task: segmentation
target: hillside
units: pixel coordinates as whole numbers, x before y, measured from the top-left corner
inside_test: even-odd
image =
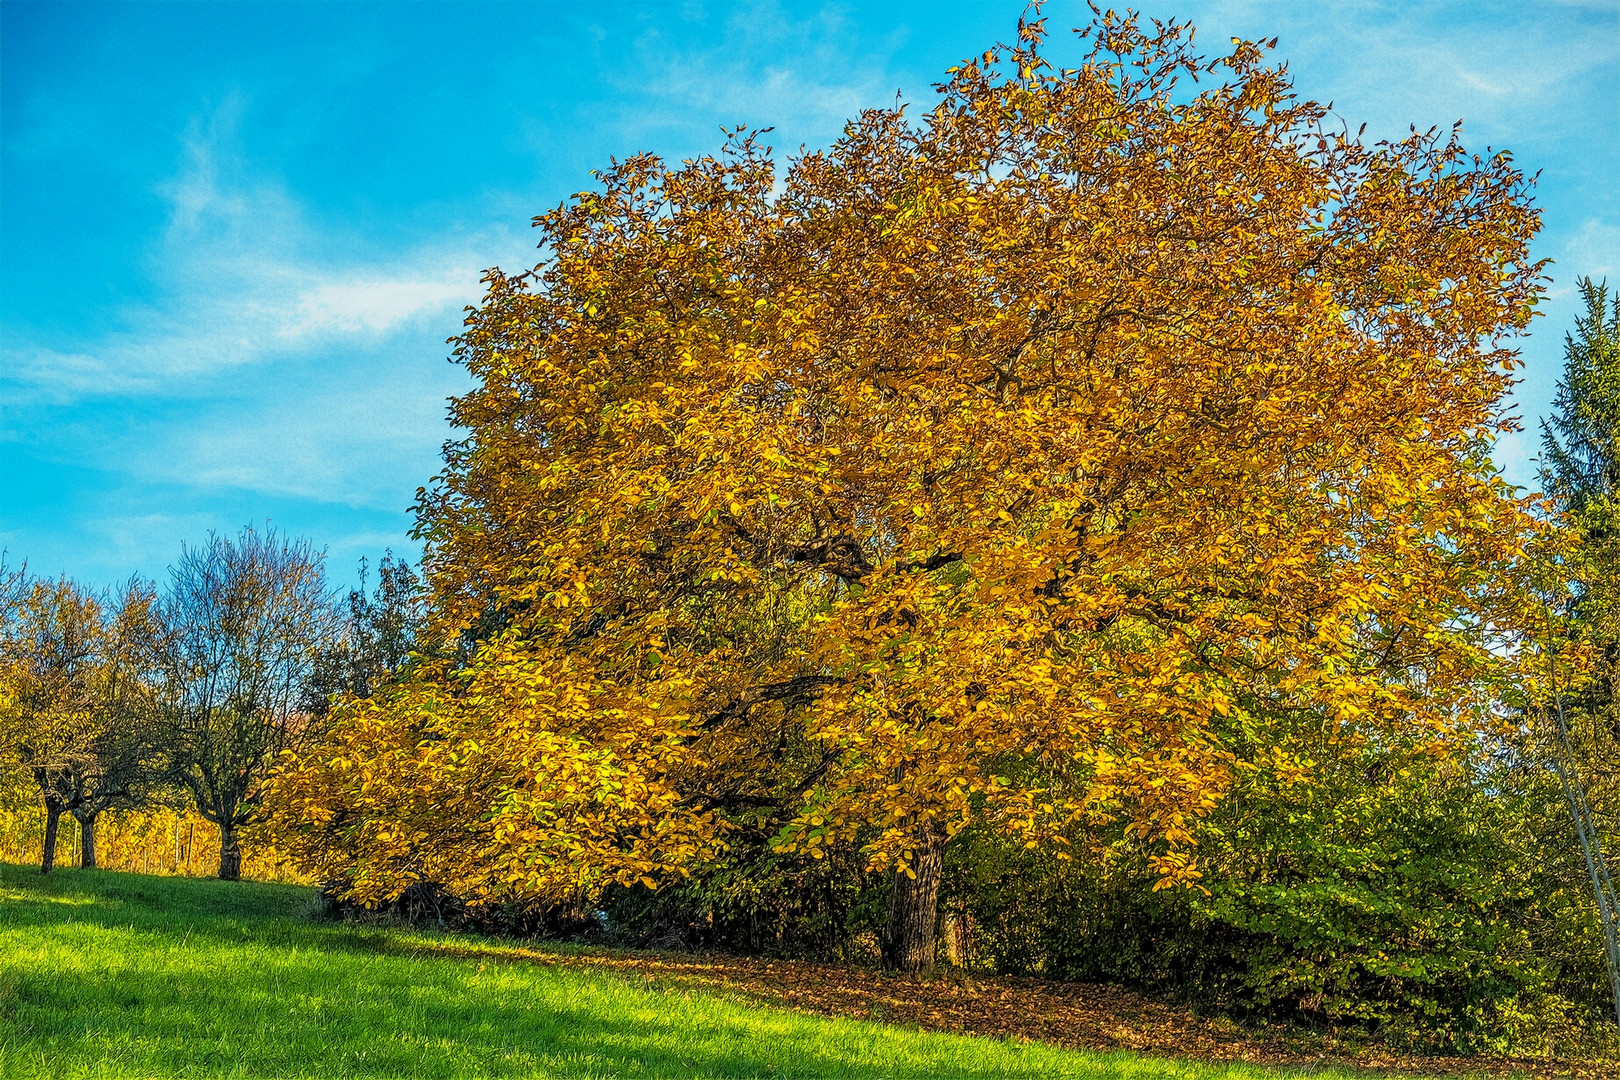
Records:
[[[1020,1076],[1233,1078],[1263,1075],[1260,1069],[1212,1067],[1058,1050],[1043,1045],[925,1033],[864,1021],[830,1019],[756,1006],[733,995],[696,992],[642,976],[502,960],[499,950],[452,955],[438,950],[441,941],[403,930],[359,928],[310,921],[310,890],[295,887],[63,870],[45,881],[24,867],[5,866],[0,874],[0,1074],[8,1076],[567,1076],[987,1077]]]
[[[1020,1038],[968,1037],[917,1028],[1002,1023],[985,1015],[987,1000],[1008,995],[1005,985],[974,1004],[948,983],[918,988],[849,973],[841,982],[809,966],[542,951],[478,939],[317,921],[308,888],[63,869],[45,880],[26,867],[0,865],[0,1076],[595,1077],[1170,1077],[1235,1079],[1289,1074],[1348,1075],[1333,1069],[1222,1065],[1056,1047]],[[908,1026],[813,1014],[818,1010],[881,1016]],[[1170,1026],[1166,1032],[1185,1044],[1189,1032]],[[772,998],[807,1011],[762,1005]],[[958,1007],[933,1008],[955,993]],[[1048,1001],[1048,1020],[1063,1009]]]

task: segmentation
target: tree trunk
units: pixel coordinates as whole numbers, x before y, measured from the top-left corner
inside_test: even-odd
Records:
[[[47,875],[52,872],[54,865],[59,824],[62,811],[59,806],[47,803],[46,810],[46,825],[41,867],[41,875]]]
[[[235,832],[234,825],[221,823],[220,827],[221,841],[220,867],[218,876],[221,880],[236,881],[241,879],[241,852]]]
[[[900,870],[896,872],[882,944],[882,958],[885,969],[905,974],[916,974],[932,970],[935,964],[939,891],[946,838],[943,833],[931,830],[918,838],[910,868],[912,875]]]
[[[95,832],[96,814],[90,814],[79,818],[81,834],[81,866],[85,868],[98,868]]]

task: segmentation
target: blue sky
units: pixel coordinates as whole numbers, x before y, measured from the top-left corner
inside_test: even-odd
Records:
[[[0,547],[38,572],[109,583],[136,571],[160,578],[184,542],[266,519],[327,549],[336,581],[349,581],[359,556],[410,550],[408,505],[438,464],[445,399],[464,385],[445,347],[486,266],[528,267],[536,258],[527,221],[583,187],[608,158],[647,149],[677,160],[716,148],[720,125],[774,126],[777,147],[825,146],[859,108],[903,97],[925,104],[945,68],[1011,34],[1022,2],[539,4],[73,3],[8,0],[0,8]],[[1620,1],[1483,3],[1164,2],[1145,6],[1147,15],[1191,20],[1212,52],[1233,37],[1276,37],[1300,89],[1380,138],[1463,118],[1468,145],[1510,148],[1526,171],[1540,170],[1544,228],[1535,253],[1556,260],[1547,311],[1523,346],[1528,366],[1518,406],[1531,421],[1544,410],[1558,374],[1576,275],[1620,277]],[[1534,432],[1498,447],[1502,465],[1520,481],[1533,476]],[[1046,9],[1054,28],[1087,22],[1084,4],[1053,2]]]

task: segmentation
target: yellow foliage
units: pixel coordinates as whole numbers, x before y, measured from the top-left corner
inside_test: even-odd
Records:
[[[1309,715],[1345,731],[1448,739],[1486,724],[1530,607],[1521,567],[1536,524],[1487,463],[1516,359],[1504,338],[1527,325],[1540,285],[1526,246],[1538,223],[1523,179],[1504,156],[1480,161],[1434,133],[1374,147],[1338,130],[1247,42],[1210,64],[1192,53],[1186,31],[1109,17],[1090,29],[1100,47],[1080,69],[1057,72],[1041,57],[1041,24],[1025,26],[1018,45],[954,68],[935,109],[914,123],[901,108],[864,112],[832,149],[799,157],[783,178],[754,134],[677,168],[637,155],[600,174],[600,186],[537,220],[547,258],[532,274],[494,273],[456,348],[478,386],[454,402],[453,420],[467,430],[418,508],[443,629],[481,641],[468,666],[424,664],[390,696],[341,709],[328,744],[290,761],[275,787],[277,844],[301,864],[377,899],[426,878],[467,896],[563,896],[679,871],[725,842],[725,810],[777,805],[792,819],[779,843],[796,851],[861,840],[873,866],[908,866],[920,841],[983,817],[1038,844],[1079,819],[1123,816],[1155,850],[1164,884],[1196,882],[1196,831],[1278,717]],[[1263,749],[1265,767],[1307,769],[1278,750]],[[1202,72],[1197,93],[1170,93],[1173,79]]]

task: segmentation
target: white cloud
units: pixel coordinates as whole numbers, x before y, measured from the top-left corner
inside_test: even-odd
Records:
[[[175,424],[159,420],[117,433],[117,444],[141,447],[128,467],[140,480],[212,489],[232,488],[374,509],[403,511],[415,488],[436,470],[438,445],[450,432],[444,421],[445,397],[461,388],[461,375],[430,352],[432,342],[408,335],[383,347],[300,363],[283,374],[288,393],[256,383],[239,398],[216,401],[190,424]]]
[[[156,189],[169,205],[168,225],[146,262],[155,297],[121,312],[123,328],[89,340],[43,342],[12,332],[0,374],[10,410],[31,404],[65,404],[89,398],[151,394],[183,395],[211,392],[208,379],[225,371],[296,356],[311,350],[365,346],[429,319],[454,329],[459,309],[481,297],[480,270],[517,246],[510,234],[499,229],[443,238],[370,263],[331,255],[335,239],[311,227],[301,206],[279,185],[251,177],[234,152],[234,127],[246,105],[234,95],[191,127],[182,143],[184,165],[176,177]]]
[[[257,498],[305,500],[393,514],[404,512],[416,487],[435,470],[447,396],[465,389],[465,376],[446,362],[444,339],[461,326],[461,308],[480,299],[482,269],[528,246],[500,228],[454,234],[368,259],[354,255],[366,238],[312,226],[302,206],[279,184],[252,176],[234,149],[234,127],[246,104],[234,96],[191,127],[182,141],[181,169],[157,190],[167,203],[167,224],[144,262],[152,297],[122,311],[115,329],[91,335],[58,334],[41,340],[9,328],[0,358],[0,439],[33,458],[124,476],[131,491],[250,492]],[[121,553],[147,529],[173,532],[136,514],[123,526],[102,528],[102,543]]]
[[[297,301],[298,317],[279,331],[284,336],[299,336],[324,330],[383,332],[416,316],[435,313],[453,302],[464,303],[476,297],[466,284],[468,274],[464,269],[441,281],[371,281],[322,284],[301,294]]]

